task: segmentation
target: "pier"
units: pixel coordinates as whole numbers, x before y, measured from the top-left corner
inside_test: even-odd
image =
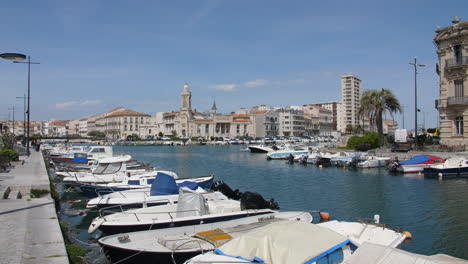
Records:
[[[39,198],[31,198],[31,190],[34,189],[50,191],[50,184],[46,167],[41,153],[32,151],[30,157],[20,156],[20,161],[14,163],[5,171],[0,171],[0,194],[2,198],[0,201],[0,229],[0,248],[1,262],[10,264],[17,263],[69,263],[64,241],[55,208],[54,200],[49,193]]]

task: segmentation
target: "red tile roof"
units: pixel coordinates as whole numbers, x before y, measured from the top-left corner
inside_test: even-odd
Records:
[[[245,117],[243,118],[247,117],[250,117],[250,115],[246,114],[235,114],[231,116],[234,117]]]

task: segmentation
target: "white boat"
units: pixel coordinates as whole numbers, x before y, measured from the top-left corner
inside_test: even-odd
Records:
[[[266,153],[276,151],[273,148],[265,145],[249,145],[248,148],[252,153]]]
[[[464,157],[456,157],[447,159],[444,163],[440,164],[435,164],[423,169],[425,177],[444,177],[442,178],[451,177],[464,177],[468,176],[468,159]]]
[[[280,212],[270,214],[266,216],[255,216],[220,222],[170,228],[113,235],[102,238],[98,241],[106,254],[110,259],[113,264],[125,259],[125,263],[173,263],[173,259],[176,263],[180,263],[203,252],[213,250],[217,247],[245,233],[278,221],[303,221],[309,223],[312,221],[312,216],[306,212]]]
[[[344,262],[346,264],[417,264],[468,264],[468,261],[443,254],[428,256],[412,253],[399,249],[391,247],[370,243],[365,243],[355,251],[349,259]]]
[[[267,159],[288,159],[292,154],[293,158],[295,155],[308,154],[310,150],[306,147],[294,146],[289,146],[283,149],[267,153]]]
[[[384,167],[389,165],[391,158],[387,157],[368,156],[362,158],[366,159],[357,163],[357,167],[362,168],[369,168]]]
[[[48,156],[54,163],[66,162],[83,163],[87,164],[97,159],[112,157],[113,153],[112,147],[108,146],[91,146],[87,147],[81,146],[75,146],[61,153],[57,152],[53,153]]]
[[[177,204],[170,204],[130,210],[106,215],[106,210],[100,210],[100,216],[94,219],[89,227],[88,232],[92,233],[98,228],[106,234],[114,234],[121,233],[165,228],[207,223],[212,223],[252,216],[260,216],[277,212],[271,209],[252,209],[242,210],[240,201],[233,200],[229,200],[222,194],[215,196],[210,199],[206,198],[201,193],[193,192],[187,193],[180,192]]]
[[[126,179],[122,184],[115,183],[88,185],[80,185],[80,188],[87,197],[98,197],[90,200],[87,205],[88,209],[96,207],[101,208],[111,206],[119,206],[127,208],[137,208],[164,204],[168,203],[177,202],[178,194],[180,188],[185,187],[200,193],[206,193],[213,183],[214,175],[191,178],[176,179],[177,175],[174,173],[166,171],[158,171],[157,177],[141,177],[135,180],[130,180]],[[175,195],[172,197],[162,197],[168,195]]]
[[[255,230],[230,241],[211,252],[199,255],[187,261],[186,263],[224,263],[228,261],[237,263],[252,262],[278,263],[346,263],[352,256],[354,250],[367,243],[371,243],[391,248],[396,248],[406,239],[405,235],[378,224],[350,222],[331,221],[315,225],[298,222],[283,224],[279,222]]]
[[[212,251],[193,257],[184,263],[250,263],[254,262],[267,263],[340,263],[350,257],[354,246],[350,240],[343,236],[327,228],[317,225],[300,221],[293,222],[285,221],[279,221],[241,235]]]
[[[67,176],[63,178],[63,182],[68,183],[101,183],[122,182],[125,178],[133,175],[148,176],[155,176],[157,172],[153,170],[149,171],[139,171],[127,170],[126,164],[131,158],[131,156],[127,155],[124,156],[118,156],[114,157],[104,158],[100,160],[98,166],[92,173],[88,172],[79,172],[73,175]]]

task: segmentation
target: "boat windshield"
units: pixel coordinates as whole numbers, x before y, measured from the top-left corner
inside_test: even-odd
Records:
[[[108,174],[115,173],[119,171],[122,165],[122,162],[117,162],[119,163],[115,163],[99,164],[98,166],[94,172],[94,174]]]

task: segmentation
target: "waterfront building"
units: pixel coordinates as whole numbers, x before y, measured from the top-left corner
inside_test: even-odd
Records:
[[[67,135],[71,136],[75,136],[79,135],[79,127],[80,119],[76,119],[68,121],[68,123],[66,127],[67,131]]]
[[[67,120],[51,120],[53,121],[45,122],[44,124],[43,135],[49,137],[63,137],[67,136],[67,125],[69,121]]]
[[[383,134],[388,135],[394,135],[395,130],[398,128],[398,124],[397,121],[393,120],[383,120]]]
[[[271,109],[260,108],[264,110],[258,110],[258,107],[254,107],[250,112],[250,116],[252,117],[252,127],[253,132],[249,133],[252,137],[271,137],[279,135],[279,113]]]
[[[440,129],[441,144],[452,145],[468,145],[468,128],[467,124],[468,116],[468,93],[467,89],[468,85],[468,21],[462,21],[456,16],[451,25],[443,28],[437,28],[434,42],[437,47],[438,62],[437,67],[437,72],[439,76],[439,97],[436,101],[436,107],[439,111]]]
[[[304,111],[302,110],[296,110],[294,106],[292,107],[289,106],[284,108],[277,110],[279,117],[279,129],[278,131],[280,136],[302,136],[305,134],[305,130]]]
[[[342,75],[341,78],[341,99],[342,97],[339,119],[337,119],[337,129],[342,132],[359,126],[360,120],[359,116],[359,112],[361,96],[361,85],[362,81],[357,77],[353,75]]]
[[[212,137],[238,137],[251,135],[255,130],[252,125],[253,119],[247,109],[241,109],[231,114],[223,114],[217,113],[217,107],[214,101],[210,111],[200,112],[191,109],[191,101],[192,97],[189,85],[185,82],[181,95],[181,106],[178,111],[164,112],[156,113],[154,126],[155,134],[159,135],[160,131],[165,136],[176,136],[184,138],[200,137],[208,139]]]
[[[306,126],[313,129],[316,128],[318,129],[316,131],[312,130],[313,134],[307,133],[305,135],[310,135],[331,136],[333,129],[333,110],[331,110],[321,107],[316,104],[311,104],[303,106],[304,115],[310,117],[305,120],[310,120],[311,124]]]
[[[330,111],[331,111],[332,119],[332,130],[335,131],[337,130],[338,120],[338,116],[340,108],[341,102],[335,101],[330,101],[328,102],[322,102],[309,104],[309,106],[316,106],[321,107]]]

